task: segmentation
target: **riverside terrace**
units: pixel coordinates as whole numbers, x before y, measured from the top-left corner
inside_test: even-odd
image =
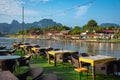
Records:
[[[61,62],[57,62],[57,66],[54,66],[53,63],[49,64],[48,63],[48,59],[44,56],[37,56],[37,58],[33,55],[30,59],[30,68],[25,66],[23,67],[18,68],[18,66],[16,66],[14,73],[16,75],[17,75],[21,74],[25,72],[31,68],[42,67],[44,70],[44,74],[50,74],[48,73],[52,74],[50,73],[56,74],[59,80],[79,80],[79,75],[76,73],[75,72],[73,66],[70,64],[64,63],[64,64]],[[117,76],[115,76],[111,74],[106,76],[102,74],[98,73],[96,75],[96,80],[119,80],[120,78]],[[89,69],[88,77],[87,79],[86,73],[83,73],[82,78],[82,80],[92,80],[92,71],[93,70]],[[25,55],[29,53],[25,51],[22,51],[26,53],[21,53],[21,51],[19,49],[14,53],[16,55],[25,56]],[[27,80],[31,80],[31,76],[30,78],[29,76]]]
[[[49,74],[53,73],[57,75],[60,80],[79,80],[79,78],[78,74],[75,73],[72,65],[70,64],[64,64],[64,65],[60,62],[58,63],[56,67],[52,64],[48,64],[48,63],[47,59],[41,56],[38,56],[37,60],[34,56],[30,59],[30,66],[31,68],[36,67],[43,67],[44,71],[44,75],[45,74],[51,73]],[[108,75],[106,76],[102,74],[98,73],[96,75],[96,80],[119,80],[120,78],[112,75]],[[89,74],[87,79],[86,73],[83,74],[82,79],[83,80],[92,80],[92,77],[91,72],[92,72],[90,68],[89,73],[91,74]],[[16,74],[21,74],[22,73],[29,69],[28,67],[21,67],[20,69],[20,73],[19,73],[19,71],[17,68],[15,73]],[[15,53],[20,55],[21,55],[21,54],[17,52]],[[23,56],[23,53],[22,55]]]

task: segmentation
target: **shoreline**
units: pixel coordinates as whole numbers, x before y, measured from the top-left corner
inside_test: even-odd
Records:
[[[35,36],[37,35],[33,36],[30,36],[26,35],[28,36],[24,35],[25,36],[19,35],[8,35],[4,36],[0,36],[2,37],[15,38],[19,38],[32,39],[37,39],[46,40],[44,39],[48,40],[52,40],[65,41],[78,41],[76,42],[82,41],[89,42],[102,43],[120,43],[120,39],[115,39],[109,40],[105,39],[107,40],[103,39],[105,40],[90,39],[75,39],[77,40],[73,39],[75,40],[71,39],[55,39],[51,38],[53,39],[46,37],[42,36],[44,35]]]

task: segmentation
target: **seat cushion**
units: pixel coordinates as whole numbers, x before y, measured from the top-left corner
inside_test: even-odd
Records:
[[[86,72],[87,70],[87,68],[82,68],[84,67],[80,68],[75,68],[74,70],[78,72]]]

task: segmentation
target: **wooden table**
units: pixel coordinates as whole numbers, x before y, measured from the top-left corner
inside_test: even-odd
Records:
[[[29,46],[35,46],[37,44],[22,44],[21,46],[20,44],[20,48],[24,49]]]
[[[23,50],[24,50],[28,47],[32,45],[27,45],[23,44],[19,46],[21,47],[20,48]]]
[[[95,74],[96,76],[95,71],[95,64],[97,64],[101,63],[115,60],[116,58],[110,56],[100,55],[95,55],[95,56],[81,57],[79,59],[80,63],[84,62],[89,63],[91,64],[92,68],[92,72],[93,80],[96,80]]]
[[[0,71],[0,80],[18,80],[18,78],[13,74],[9,71]]]
[[[10,53],[10,52],[14,50],[15,49],[0,49],[0,55],[6,55]]]
[[[20,58],[22,56],[14,55],[7,55],[5,56],[0,56],[0,64],[1,68],[0,69],[3,70],[4,70],[2,66],[3,66],[3,62],[6,60],[14,60]]]
[[[26,50],[27,52],[27,48],[30,47],[30,48],[35,46],[37,44],[23,44],[19,46],[21,47],[20,48],[23,52],[24,54],[25,52]],[[28,52],[29,52],[30,51],[28,51]]]
[[[10,48],[12,49],[0,49],[0,56],[3,55],[11,55],[13,52],[17,50],[16,48],[14,49]]]
[[[36,53],[34,54],[38,54],[38,51],[42,49],[48,49],[50,47],[33,47],[30,49]]]
[[[33,47],[30,49],[36,52],[37,50],[44,49],[48,49],[50,47]]]
[[[6,56],[0,56],[0,60],[4,60],[17,59],[21,57],[22,56],[14,55],[10,55]]]
[[[0,55],[8,55],[9,51],[9,50],[2,49],[1,51],[0,49]]]
[[[48,62],[50,65],[50,55],[53,55],[54,57],[54,66],[56,66],[56,55],[60,54],[69,53],[71,54],[75,52],[76,51],[68,50],[60,50],[56,51],[48,51]]]

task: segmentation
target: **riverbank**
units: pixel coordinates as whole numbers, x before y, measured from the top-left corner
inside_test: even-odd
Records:
[[[120,43],[120,39],[55,39],[53,40],[64,41],[78,41],[76,42],[82,41],[89,42],[102,43]],[[15,38],[22,38],[35,39],[52,39],[43,35],[33,35],[35,36],[31,35],[33,36],[29,35],[23,35],[25,36],[21,35],[7,35],[4,37]]]
[[[36,39],[40,39],[44,36],[42,35],[38,35],[32,36],[34,35],[30,36],[32,35],[5,35],[5,37],[14,38],[27,38]]]
[[[79,42],[83,41],[88,42],[101,43],[120,43],[120,39],[118,39],[106,40],[108,39],[104,40],[106,39],[102,40],[98,40],[90,39],[92,40],[88,39],[75,39],[77,40],[73,39],[75,40],[69,39],[60,39],[62,40],[58,39],[60,40],[56,39],[54,40],[63,41],[74,41]]]

